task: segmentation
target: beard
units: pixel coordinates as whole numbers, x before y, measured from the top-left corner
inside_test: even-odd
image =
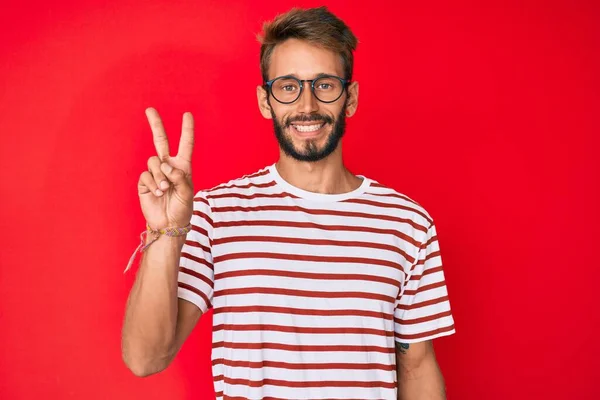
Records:
[[[331,154],[338,146],[345,132],[345,121],[346,103],[335,120],[329,116],[318,114],[313,114],[305,116],[299,116],[285,120],[282,125],[277,119],[271,108],[271,113],[274,126],[275,135],[281,148],[285,154],[299,161],[314,162],[322,160]],[[284,130],[291,128],[292,122],[310,122],[315,121],[324,122],[324,128],[327,125],[333,125],[332,130],[328,136],[325,145],[321,148],[318,147],[316,139],[303,141],[305,144],[303,149],[297,149],[293,142],[292,135]]]

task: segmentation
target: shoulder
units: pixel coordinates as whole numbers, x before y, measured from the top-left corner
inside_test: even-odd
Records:
[[[253,172],[245,174],[241,176],[219,184],[211,188],[207,188],[197,191],[194,200],[198,199],[205,200],[212,205],[217,199],[234,196],[243,196],[248,195],[258,190],[270,187],[275,184],[269,176],[269,167],[267,166]]]
[[[412,197],[389,186],[372,179],[368,189],[364,194],[365,202],[368,202],[379,207],[382,213],[387,214],[392,213],[408,224],[415,228],[414,235],[418,237],[422,236],[424,237],[434,224],[433,218],[426,208]]]

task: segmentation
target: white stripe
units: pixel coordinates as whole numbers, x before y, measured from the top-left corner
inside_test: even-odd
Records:
[[[257,362],[262,360],[277,361],[293,363],[365,363],[369,362],[389,365],[393,364],[395,356],[393,352],[389,353],[370,351],[372,352],[349,351],[291,351],[267,348],[259,349],[218,348],[213,350],[212,359],[224,358],[234,361],[241,361],[246,360],[252,362]],[[213,335],[213,342],[220,342],[223,336],[222,332],[215,332]],[[386,340],[387,348],[394,348],[394,338],[390,338]],[[237,341],[236,343],[249,343],[247,342]]]

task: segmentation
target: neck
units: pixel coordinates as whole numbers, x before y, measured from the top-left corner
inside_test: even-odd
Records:
[[[295,160],[282,152],[279,160],[276,164],[277,171],[282,178],[290,184],[303,190],[315,193],[328,194],[341,194],[350,192],[358,188],[362,184],[362,179],[355,176],[345,167],[338,147],[331,155],[324,159],[316,162],[308,162]]]

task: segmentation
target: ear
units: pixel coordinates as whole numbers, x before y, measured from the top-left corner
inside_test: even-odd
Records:
[[[359,87],[358,82],[351,82],[347,89],[348,96],[346,102],[346,116],[349,117],[353,116],[357,109],[358,105],[358,101]]]
[[[257,86],[257,97],[259,109],[263,117],[267,119],[272,119],[271,108],[268,98],[268,93],[266,89],[262,86]]]

